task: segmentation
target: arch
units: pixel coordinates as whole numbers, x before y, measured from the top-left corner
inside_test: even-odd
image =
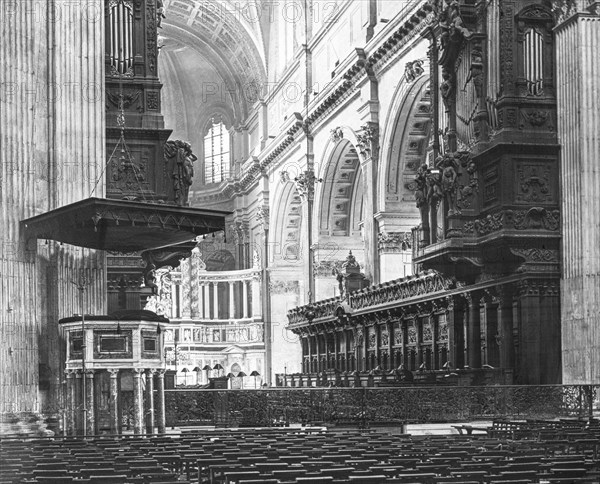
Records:
[[[294,184],[289,182],[278,186],[280,187],[276,192],[274,199],[277,202],[273,205],[276,209],[273,220],[273,226],[270,232],[270,242],[275,251],[276,259],[285,262],[293,264],[299,263],[301,259],[302,241],[301,237],[302,227],[302,211],[301,200]]]
[[[407,186],[413,179],[419,165],[425,162],[431,134],[431,99],[427,75],[422,75],[412,83],[403,82],[399,86],[394,96],[392,106],[384,124],[385,128],[382,137],[380,163],[378,175],[377,200],[380,212],[406,211],[407,205],[414,206],[412,193],[408,191]]]
[[[362,184],[362,172],[358,153],[352,142],[348,139],[341,137],[332,146],[321,169],[321,178],[323,179],[315,205],[318,210],[318,234],[329,236],[347,236],[360,235],[359,223],[361,219],[363,189]]]

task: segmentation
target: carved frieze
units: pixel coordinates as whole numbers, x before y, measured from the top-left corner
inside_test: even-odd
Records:
[[[378,234],[378,248],[381,253],[395,253],[404,252],[410,250],[412,246],[412,233],[408,232],[383,232]]]
[[[475,233],[480,236],[484,235],[504,229],[527,230],[539,230],[558,231],[560,226],[560,214],[559,210],[549,210],[539,207],[534,207],[527,210],[506,210],[489,214],[485,217],[474,221],[465,223],[462,229],[463,233]]]
[[[513,254],[523,258],[528,263],[559,263],[559,254],[558,250],[552,249],[530,248],[511,248],[510,250]]]
[[[270,294],[299,294],[299,283],[300,282],[296,281],[271,280],[269,283]]]
[[[327,260],[321,260],[314,263],[314,273],[315,277],[336,277],[339,272],[340,272],[345,261],[341,260],[325,259]]]

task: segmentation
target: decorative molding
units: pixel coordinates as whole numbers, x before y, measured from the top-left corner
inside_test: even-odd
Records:
[[[413,82],[424,73],[423,62],[422,58],[414,61],[406,63],[405,68],[405,78],[408,83],[412,83]]]

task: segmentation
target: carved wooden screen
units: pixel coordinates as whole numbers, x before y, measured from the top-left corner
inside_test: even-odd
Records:
[[[128,75],[132,74],[134,53],[133,44],[133,6],[131,0],[110,0],[109,5],[108,22],[108,39],[107,39],[111,69],[113,74]]]

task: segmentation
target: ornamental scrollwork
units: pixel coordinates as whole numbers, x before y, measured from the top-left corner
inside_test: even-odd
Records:
[[[330,138],[333,143],[336,143],[342,140],[344,136],[343,130],[341,127],[337,127],[330,130]]]
[[[424,73],[423,60],[419,59],[414,61],[406,63],[405,70],[405,77],[406,81],[410,83],[413,82],[420,76]]]

